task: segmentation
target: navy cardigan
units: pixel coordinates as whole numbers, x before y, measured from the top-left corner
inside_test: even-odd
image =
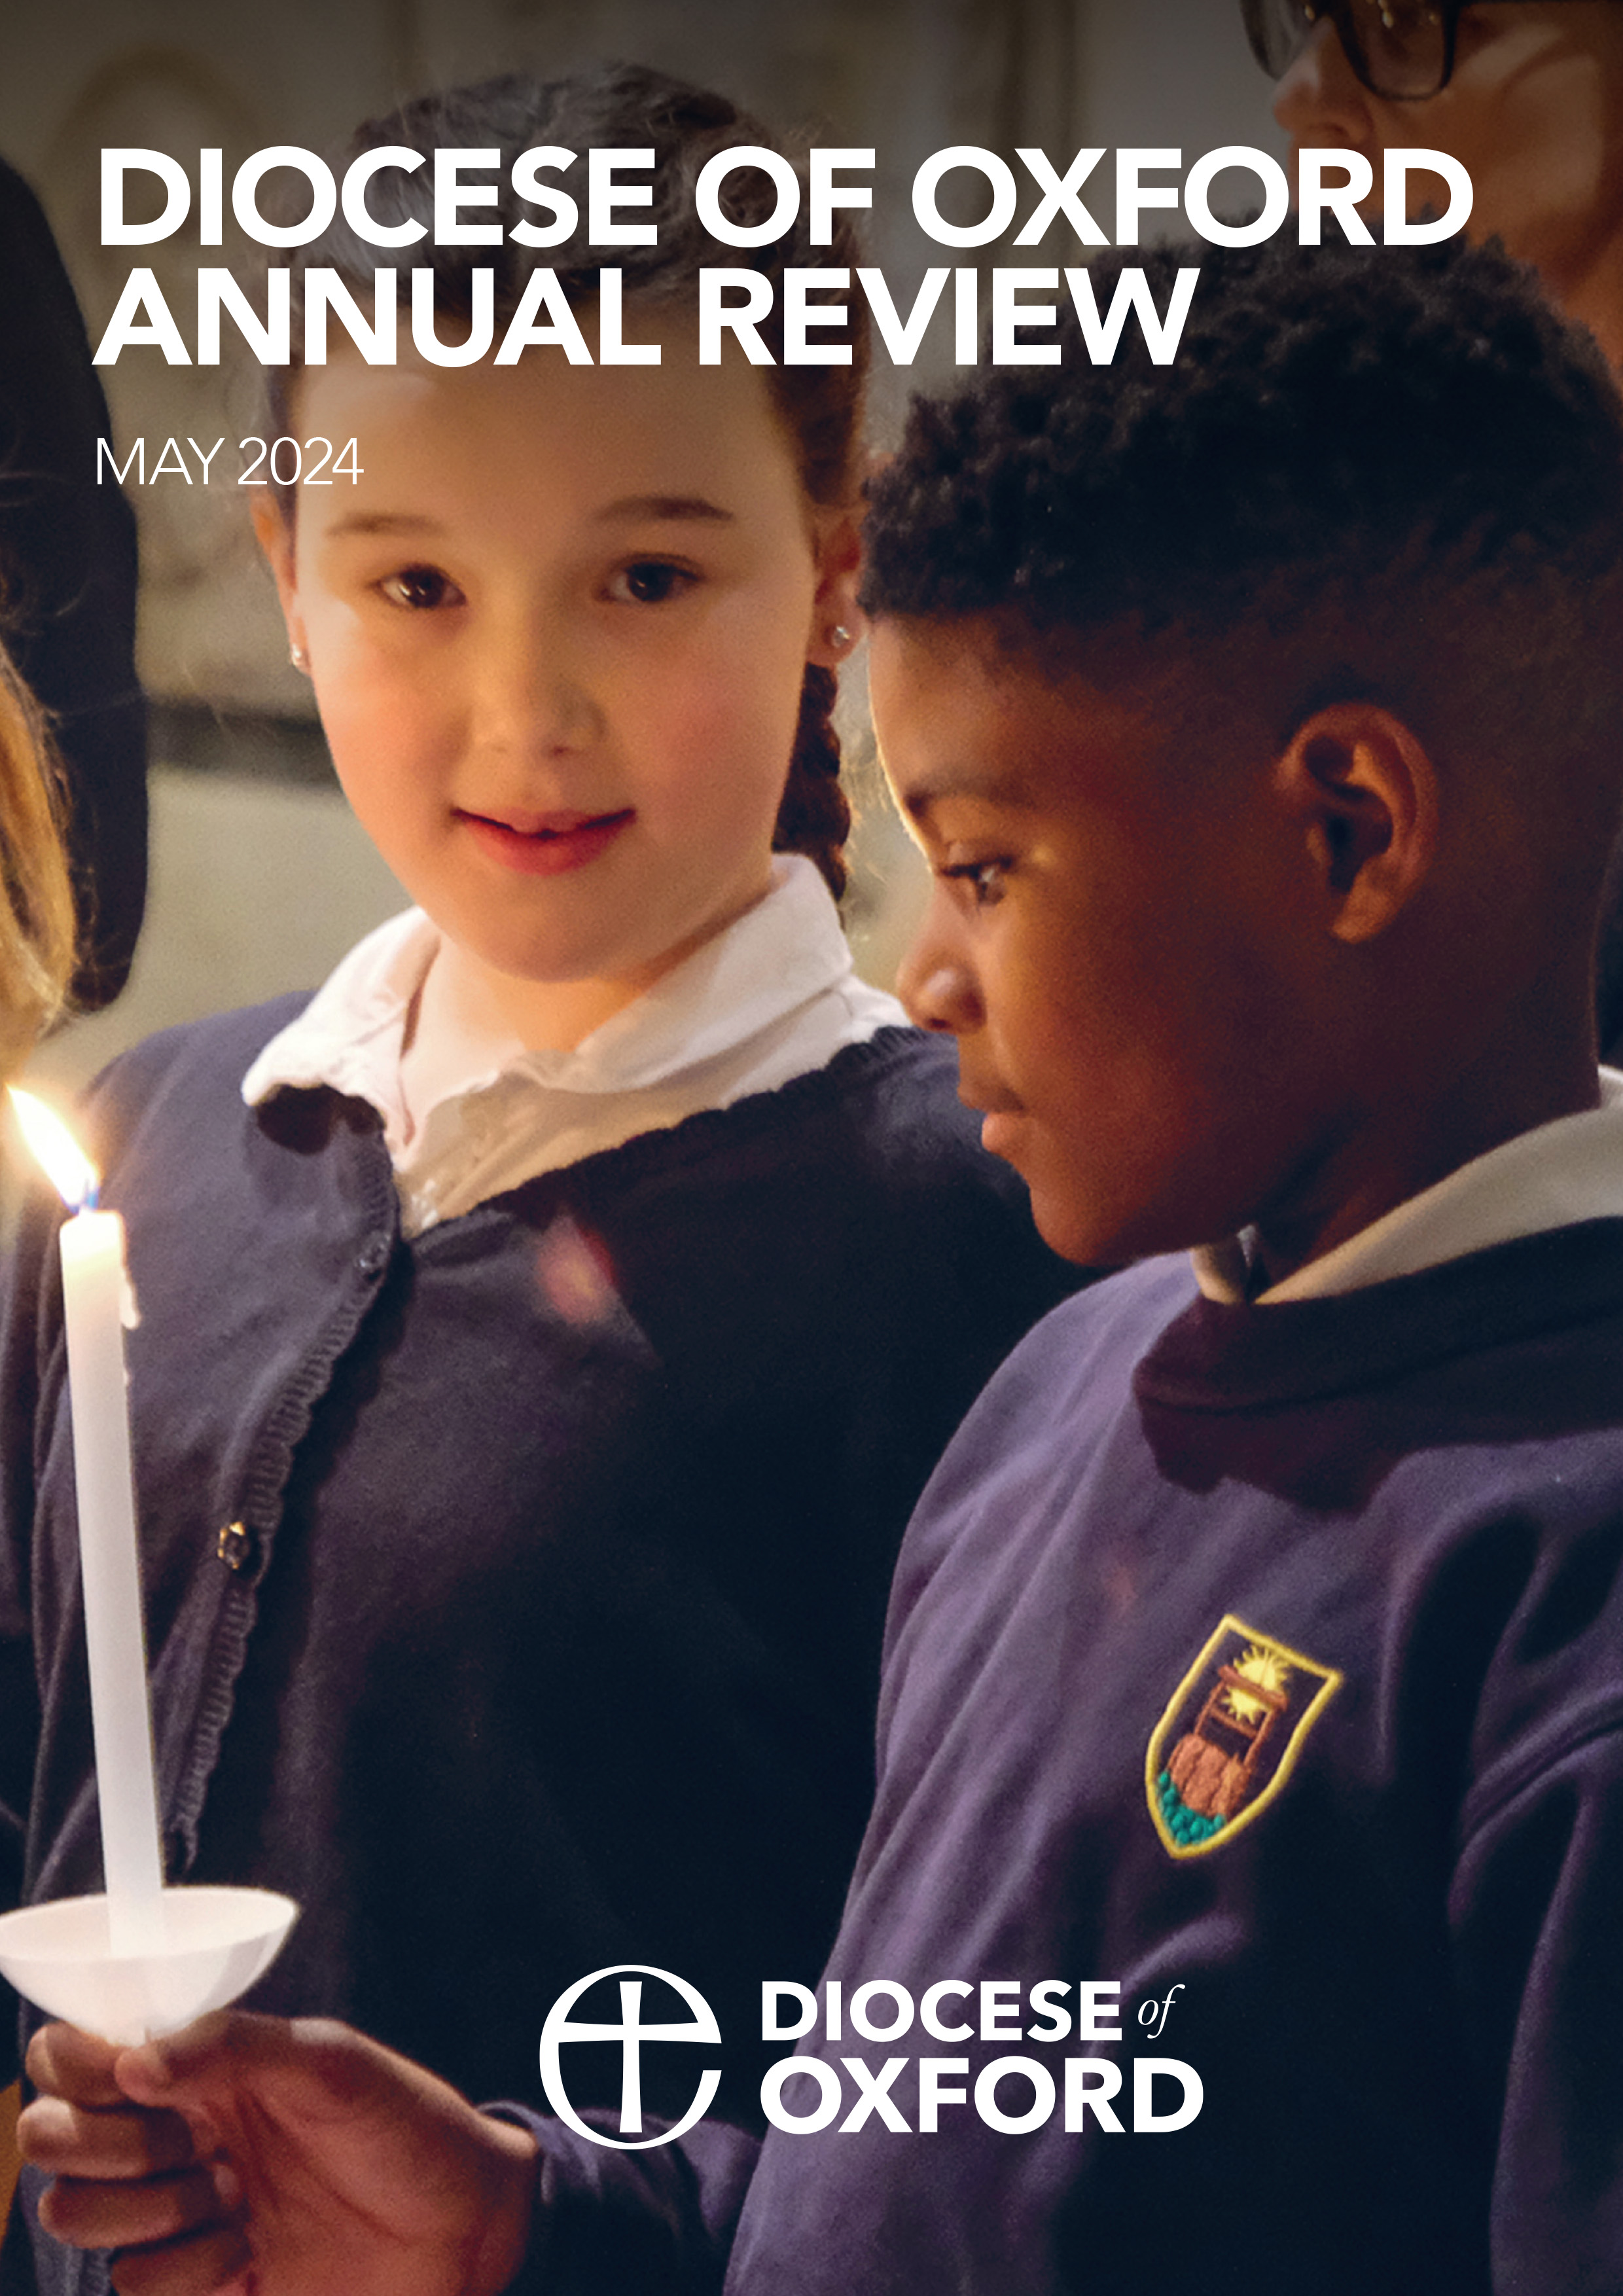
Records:
[[[408,1242],[375,1113],[324,1088],[244,1107],[239,1082],[255,1051],[297,1008],[290,1002],[162,1035],[114,1064],[89,1108],[107,1202],[124,1211],[142,1319],[127,1347],[168,1877],[262,1883],[292,1894],[304,1913],[257,2006],[345,2016],[478,2095],[537,2096],[537,2042],[546,2007],[576,1978],[613,1961],[652,1962],[697,1982],[733,2035],[718,2109],[749,2121],[758,2112],[760,1980],[814,1976],[830,1943],[870,1799],[880,1637],[893,1557],[913,1502],[963,1412],[1010,1345],[1078,1277],[1037,1242],[1018,1184],[978,1147],[946,1045],[894,1029],[787,1086],[548,1174]],[[4,1300],[4,1538],[0,1554],[0,1785],[11,1894],[30,1901],[101,1887],[54,1240],[61,1213],[42,1201],[24,1226]],[[619,2053],[605,2048],[597,2087],[618,2103]]]

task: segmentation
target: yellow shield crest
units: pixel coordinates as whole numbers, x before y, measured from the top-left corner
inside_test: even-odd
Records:
[[[1283,1785],[1309,1730],[1343,1681],[1343,1675],[1230,1615],[1225,1615],[1176,1689],[1149,1742],[1144,1779],[1151,1814],[1164,1847],[1176,1859],[1203,1855],[1219,1847],[1256,1817]]]

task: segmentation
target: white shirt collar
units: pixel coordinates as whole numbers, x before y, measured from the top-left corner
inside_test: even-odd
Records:
[[[381,1113],[410,1233],[458,1214],[534,1176],[755,1093],[773,1090],[906,1017],[898,1002],[857,977],[835,906],[816,865],[800,857],[778,857],[770,890],[757,905],[569,1052],[528,1050],[518,1041],[458,1039],[433,1048],[434,1097],[407,1111],[400,1071],[406,1022],[440,939],[430,920],[415,909],[383,924],[347,955],[303,1012],[262,1049],[242,1082],[244,1100],[256,1106],[278,1090],[324,1086],[365,1100]]]
[[[406,1021],[439,945],[439,932],[421,910],[413,908],[380,925],[346,955],[302,1012],[263,1047],[242,1078],[242,1098],[255,1107],[280,1090],[330,1086],[340,1093],[369,1101],[383,1117],[392,1137],[403,1132],[406,1120],[399,1081],[399,1065]]]
[[[1259,1305],[1337,1294],[1427,1268],[1514,1238],[1591,1219],[1623,1217],[1623,1073],[1602,1069],[1600,1107],[1537,1127],[1471,1160],[1257,1297]],[[1232,1304],[1244,1300],[1250,1264],[1244,1237],[1199,1249],[1193,1256],[1199,1289],[1209,1299]]]

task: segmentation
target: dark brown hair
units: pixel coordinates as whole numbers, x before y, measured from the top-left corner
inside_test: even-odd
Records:
[[[863,402],[870,354],[865,304],[850,300],[849,365],[783,365],[782,274],[799,266],[851,266],[860,257],[854,229],[836,209],[830,245],[810,244],[804,154],[725,98],[646,68],[603,64],[544,83],[515,75],[426,96],[362,125],[333,161],[338,173],[364,152],[387,145],[501,150],[496,204],[480,209],[480,221],[500,224],[501,243],[445,247],[433,243],[430,171],[381,170],[368,186],[368,207],[380,226],[419,221],[430,231],[410,252],[419,267],[432,266],[436,312],[470,318],[475,270],[492,272],[496,319],[512,316],[535,269],[550,267],[571,302],[594,299],[603,267],[619,269],[624,297],[691,305],[704,266],[755,269],[774,284],[773,311],[758,326],[774,361],[762,375],[792,444],[807,498],[822,508],[857,503]],[[838,897],[846,882],[842,849],[851,816],[840,780],[840,745],[831,718],[838,684],[832,670],[808,665],[774,849],[811,857]],[[744,144],[775,149],[794,166],[803,187],[797,216],[770,244],[743,249],[715,240],[698,218],[693,193],[699,174],[714,153]],[[636,214],[656,228],[654,244],[601,250],[586,240],[584,155],[595,146],[653,148],[653,206]],[[564,147],[578,157],[550,180],[577,199],[583,218],[568,241],[532,250],[509,236],[528,211],[509,180],[515,158],[542,144]],[[294,276],[294,342],[299,340],[301,271],[329,266],[353,289],[371,285],[381,253],[340,219],[303,250]],[[721,206],[734,224],[760,224],[777,206],[776,189],[763,170],[737,167],[726,176]],[[296,367],[270,372],[272,422],[284,429]]]

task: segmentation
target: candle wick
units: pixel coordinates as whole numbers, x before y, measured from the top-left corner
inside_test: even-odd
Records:
[[[99,1204],[99,1184],[96,1179],[91,1178],[86,1181],[76,1210],[79,1214],[95,1212]]]

